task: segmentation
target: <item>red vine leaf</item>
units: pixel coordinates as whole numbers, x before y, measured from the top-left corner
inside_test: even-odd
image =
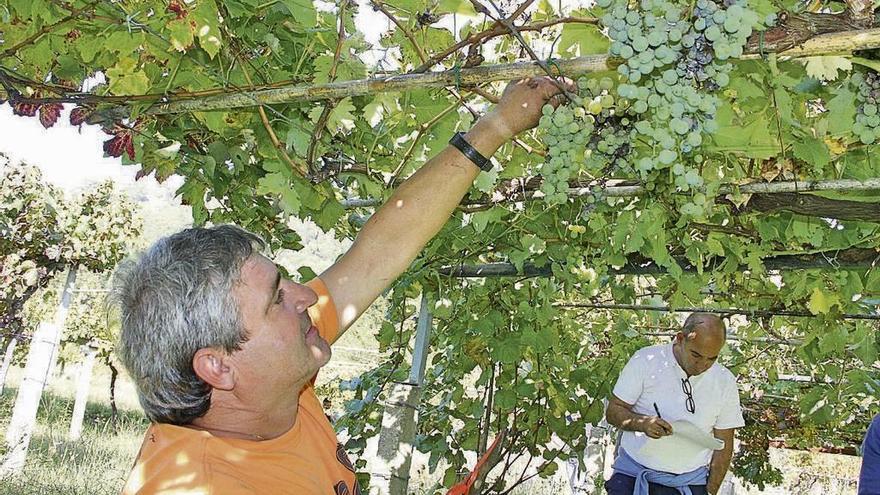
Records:
[[[25,103],[14,103],[12,106],[14,115],[22,116],[31,117],[35,116],[40,106],[39,104]]]
[[[110,156],[119,157],[125,152],[131,160],[135,160],[135,153],[131,130],[126,128],[122,128],[117,131],[114,137],[104,142],[103,147],[105,153]]]
[[[69,118],[71,125],[78,126],[82,125],[90,114],[91,113],[89,109],[82,107],[77,107],[72,110]]]
[[[63,107],[61,103],[51,103],[42,105],[39,109],[39,119],[44,128],[48,129],[55,124],[60,116],[61,111]]]
[[[171,0],[167,7],[167,11],[176,15],[176,19],[182,19],[188,15],[188,11],[185,9],[183,7],[178,0]]]

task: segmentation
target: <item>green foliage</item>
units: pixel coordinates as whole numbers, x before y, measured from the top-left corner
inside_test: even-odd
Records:
[[[880,247],[880,229],[876,222],[820,218],[777,210],[750,209],[747,194],[718,195],[719,188],[757,181],[859,179],[878,177],[871,135],[877,128],[868,82],[870,51],[855,65],[832,61],[735,60],[751,31],[771,27],[777,5],[767,1],[743,1],[700,23],[688,2],[673,2],[676,32],[650,25],[635,3],[615,14],[620,1],[562,11],[550,2],[538,2],[531,21],[540,22],[576,15],[618,23],[612,41],[595,23],[568,23],[522,33],[527,42],[553,48],[550,57],[616,51],[627,60],[622,69],[584,76],[579,104],[551,112],[541,129],[520,135],[521,145],[506,145],[495,155],[504,170],[482,175],[468,199],[478,201],[490,194],[516,200],[523,188],[509,179],[545,175],[542,201],[509,201],[458,212],[391,292],[391,322],[414,316],[410,301],[425,290],[435,299],[436,328],[418,448],[450,463],[450,483],[482,435],[511,423],[518,432],[508,454],[526,451],[541,463],[584,451],[582,420],[597,421],[617,373],[633,350],[649,342],[647,329],[677,327],[673,317],[644,313],[564,310],[555,303],[583,300],[810,312],[815,318],[753,318],[735,323],[742,341],[732,342],[722,360],[740,375],[743,402],[783,396],[797,423],[782,434],[802,447],[857,441],[853,436],[878,408],[876,323],[841,319],[844,313],[863,313],[876,308],[880,275],[876,269],[835,269],[839,253]],[[356,235],[340,203],[344,197],[388,197],[387,185],[399,182],[444,147],[451,134],[470,125],[472,117],[452,92],[427,89],[344,98],[334,102],[283,104],[264,107],[265,119],[251,108],[159,116],[141,115],[156,94],[178,99],[254,85],[309,84],[359,78],[392,67],[406,73],[481,28],[458,17],[454,34],[438,26],[431,17],[473,11],[467,2],[383,2],[403,27],[384,32],[372,57],[362,57],[370,47],[354,27],[355,6],[345,1],[342,17],[302,0],[279,0],[68,2],[0,1],[1,49],[23,43],[1,66],[18,77],[15,88],[28,96],[53,94],[37,80],[68,92],[100,70],[108,80],[92,93],[123,98],[135,105],[129,119],[107,127],[114,135],[104,149],[162,180],[175,173],[185,177],[179,195],[192,207],[195,223],[234,222],[267,236],[273,248],[299,248],[302,240],[287,226],[290,217],[309,218],[342,238]],[[377,430],[385,383],[405,377],[404,354],[412,328],[384,323],[376,333],[390,360],[350,385],[356,399],[348,405],[349,448],[360,450]],[[553,279],[462,280],[437,277],[437,268],[447,264],[499,262],[550,268]],[[436,64],[448,70],[469,63],[513,61],[522,49],[513,38],[500,34]],[[57,253],[40,244],[66,224],[49,211],[31,214],[46,234],[30,246],[49,260],[90,254],[83,242]],[[705,84],[694,71],[678,74],[679,62],[692,56],[684,36],[706,41],[717,61],[701,66],[716,86]],[[830,260],[826,269],[768,270],[769,258],[809,253]],[[742,472],[757,483],[775,481],[758,446],[750,446]],[[639,197],[605,197],[600,188],[609,180],[641,181],[647,191]],[[8,280],[32,280],[44,265],[14,264]],[[565,195],[567,179],[597,187],[576,199]],[[837,193],[834,198],[877,202],[876,193]],[[552,431],[572,449],[559,452],[548,445]],[[458,87],[469,106],[479,108],[486,101]],[[91,13],[63,23],[72,8],[86,8]],[[645,275],[619,275],[621,267],[644,267]],[[309,182],[298,170],[310,167],[318,183]],[[788,375],[809,377],[794,385],[778,377]],[[17,113],[35,116],[36,108],[17,105]],[[95,223],[80,227],[82,233],[100,232]],[[491,395],[493,404],[488,425],[484,408]],[[766,345],[766,338],[787,341],[786,345]],[[362,62],[385,56],[376,67]],[[339,41],[339,20],[347,36]]]
[[[135,213],[133,204],[115,191],[111,182],[103,183],[70,201],[56,189],[42,179],[39,169],[24,165],[7,165],[0,179],[0,274],[3,282],[0,292],[0,311],[3,334],[31,333],[38,323],[53,314],[59,292],[49,283],[65,270],[74,267],[99,273],[111,270],[127,253],[133,241],[140,233],[142,220]],[[108,353],[113,329],[100,315],[106,314],[93,301],[90,308],[74,303],[71,321],[76,339],[100,341]],[[81,276],[81,286],[88,286],[89,275]],[[93,283],[91,288],[102,288],[105,284]],[[28,348],[23,344],[17,352],[21,354]]]

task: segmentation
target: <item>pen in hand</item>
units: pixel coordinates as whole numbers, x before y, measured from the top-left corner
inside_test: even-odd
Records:
[[[658,419],[659,420],[657,424],[663,432],[667,435],[672,434],[672,429],[670,425],[665,421],[663,419],[656,402],[653,405],[655,411]],[[660,434],[656,436],[652,436],[652,438],[658,438],[664,435]]]

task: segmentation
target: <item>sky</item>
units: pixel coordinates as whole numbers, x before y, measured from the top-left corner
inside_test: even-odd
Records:
[[[110,137],[98,126],[84,125],[79,128],[70,125],[68,115],[72,106],[68,105],[55,125],[48,129],[44,129],[37,118],[14,116],[8,103],[0,106],[0,152],[10,157],[12,163],[22,162],[37,166],[41,169],[47,181],[71,194],[108,179],[122,186],[134,185],[134,176],[138,170],[138,166],[122,166],[120,158],[103,157],[102,142]],[[139,188],[161,195],[172,193],[182,182],[179,177],[170,179],[160,186],[153,178],[141,179]]]

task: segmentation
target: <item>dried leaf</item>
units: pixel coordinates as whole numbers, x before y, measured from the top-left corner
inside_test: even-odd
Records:
[[[90,114],[91,113],[89,109],[82,107],[77,107],[72,110],[69,119],[71,125],[78,126],[82,125]]]
[[[39,119],[44,128],[48,129],[54,125],[57,121],[63,108],[62,104],[56,103],[42,105],[39,110]]]

